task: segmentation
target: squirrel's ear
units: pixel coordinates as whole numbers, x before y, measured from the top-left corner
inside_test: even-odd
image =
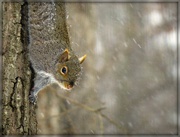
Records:
[[[69,57],[69,53],[68,49],[65,49],[63,53],[60,55],[59,62],[64,62],[68,61]]]
[[[85,60],[87,55],[85,53],[85,55],[79,58],[79,63],[82,64],[84,60]]]

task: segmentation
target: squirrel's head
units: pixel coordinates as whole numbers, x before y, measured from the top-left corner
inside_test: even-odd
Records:
[[[81,68],[80,64],[81,65],[82,64],[86,57],[86,55],[85,55],[80,58],[79,58],[75,55],[74,54],[70,54],[68,49],[65,49],[58,59],[57,63],[56,64],[56,73],[55,77],[57,81],[58,81],[60,86],[64,89],[70,90],[71,89],[72,89],[77,79],[79,74],[80,74]]]

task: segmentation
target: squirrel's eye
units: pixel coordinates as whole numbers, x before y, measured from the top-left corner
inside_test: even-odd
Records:
[[[65,75],[66,73],[67,75],[67,71],[68,71],[66,66],[63,66],[61,69],[61,74]]]

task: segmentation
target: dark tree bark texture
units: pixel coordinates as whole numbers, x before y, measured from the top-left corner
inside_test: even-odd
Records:
[[[5,135],[17,135],[24,134],[22,135],[33,134],[37,134],[37,122],[36,117],[35,106],[29,103],[29,93],[31,85],[32,73],[27,55],[28,38],[27,23],[27,3],[18,3],[2,2],[3,26],[2,36],[3,38],[2,46],[3,68],[2,99],[2,134]]]

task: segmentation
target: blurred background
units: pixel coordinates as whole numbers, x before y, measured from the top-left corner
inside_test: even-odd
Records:
[[[47,88],[38,94],[38,108],[37,110],[39,134],[177,134],[177,3],[66,3],[68,29],[72,47],[76,54],[80,56],[87,54],[87,58],[83,64],[83,71],[77,86],[71,91],[65,91],[59,88],[55,85]]]

